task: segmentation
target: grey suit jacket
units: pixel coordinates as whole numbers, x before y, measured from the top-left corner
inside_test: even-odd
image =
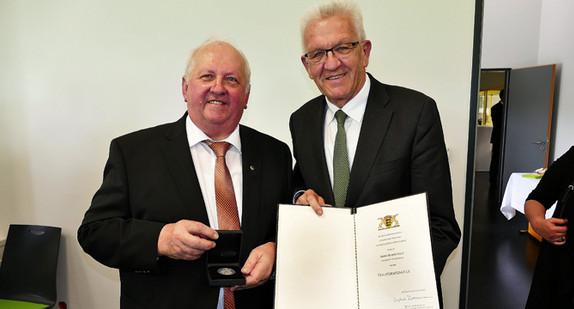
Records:
[[[435,102],[428,96],[410,89],[382,84],[370,75],[371,86],[351,173],[345,207],[362,206],[424,192],[428,193],[430,221],[435,271],[438,280],[449,255],[456,247],[460,238],[460,230],[454,216],[449,166],[439,114]],[[293,141],[293,150],[296,161],[293,181],[296,189],[313,189],[330,204],[334,204],[334,197],[328,173],[324,151],[323,127],[326,104],[324,96],[319,96],[309,101],[290,116],[290,128]]]
[[[195,261],[174,260],[166,257],[157,258],[157,243],[160,231],[164,225],[186,219],[197,221],[210,225],[188,144],[185,128],[186,113],[179,121],[136,132],[114,139],[111,143],[109,159],[106,164],[102,186],[96,193],[78,231],[78,239],[84,250],[101,263],[120,270],[121,282],[121,308],[216,308],[219,288],[208,286],[205,256]],[[292,156],[287,145],[271,137],[244,126],[240,126],[244,188],[242,222],[243,237],[241,263],[245,261],[251,250],[260,245],[275,239],[276,227],[277,203],[290,202]],[[261,287],[235,292],[237,308],[271,308],[273,300],[273,283],[269,282]]]

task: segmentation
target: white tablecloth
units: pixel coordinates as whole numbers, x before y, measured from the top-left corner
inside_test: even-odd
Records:
[[[532,173],[512,173],[506,187],[501,205],[500,210],[505,217],[509,220],[514,217],[517,211],[524,213],[524,204],[526,199],[530,193],[537,185],[540,179],[536,179],[523,177],[523,175]],[[553,205],[546,213],[546,218],[550,218],[554,211],[556,205]]]

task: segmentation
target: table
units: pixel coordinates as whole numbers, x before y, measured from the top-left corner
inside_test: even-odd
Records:
[[[33,303],[26,302],[22,301],[8,300],[4,299],[0,299],[0,309],[44,309],[49,307],[48,305]]]
[[[512,173],[506,187],[501,205],[500,210],[505,217],[509,220],[513,218],[517,211],[524,214],[524,204],[529,194],[537,185],[540,179],[537,179],[524,177],[524,175],[534,175],[531,173]],[[550,218],[555,210],[556,204],[546,211],[546,218]]]

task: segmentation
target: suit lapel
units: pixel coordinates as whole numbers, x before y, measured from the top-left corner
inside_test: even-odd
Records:
[[[371,83],[371,87],[368,98],[355,156],[351,172],[349,185],[346,202],[346,206],[355,206],[364,186],[389,127],[393,113],[391,109],[386,105],[391,101],[383,85],[370,75]]]
[[[209,226],[209,222],[203,198],[190,151],[185,128],[187,113],[181,119],[172,125],[171,130],[166,131],[166,142],[161,145],[169,171],[173,178],[175,184],[186,206],[184,211],[195,221],[199,221]]]
[[[324,96],[321,96],[316,99],[321,101],[316,104],[312,104],[314,110],[308,113],[308,122],[310,135],[308,139],[302,139],[308,143],[303,146],[310,151],[305,150],[305,152],[311,154],[311,157],[319,159],[312,164],[318,164],[320,168],[314,168],[310,169],[313,174],[307,176],[316,178],[316,181],[312,182],[318,184],[312,188],[319,192],[328,192],[328,196],[323,196],[328,204],[334,204],[334,196],[329,175],[325,156],[324,141],[324,127],[326,102]]]
[[[242,147],[242,164],[243,182],[242,211],[241,228],[243,232],[242,249],[243,254],[248,254],[247,248],[252,248],[255,241],[254,237],[257,233],[260,226],[258,223],[260,199],[262,192],[260,192],[261,187],[262,161],[260,146],[254,138],[243,126],[240,126],[240,135]]]

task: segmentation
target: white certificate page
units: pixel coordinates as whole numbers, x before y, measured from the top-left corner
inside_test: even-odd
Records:
[[[428,215],[426,193],[358,208],[356,218],[358,257],[359,297],[362,309],[377,308],[403,308],[414,309],[439,308],[434,271]]]
[[[354,244],[353,217],[350,213],[350,209],[325,207],[323,216],[317,216],[309,206],[279,205],[278,225],[275,309],[328,308],[357,308],[356,270]]]

